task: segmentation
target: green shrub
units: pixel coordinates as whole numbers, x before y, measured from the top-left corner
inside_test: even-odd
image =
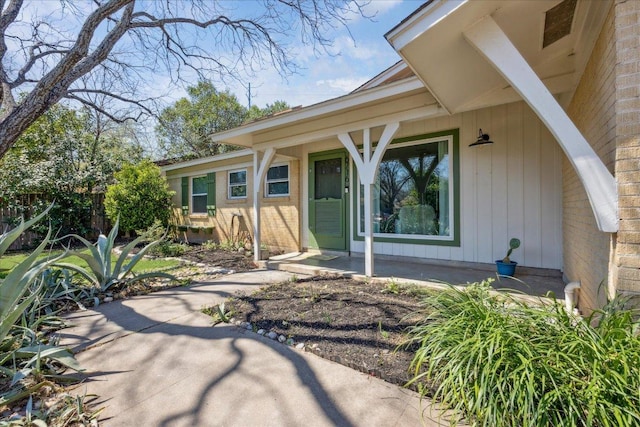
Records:
[[[215,241],[209,240],[206,241],[202,243],[202,247],[206,250],[210,251],[214,251],[218,249],[218,245]]]
[[[178,257],[184,255],[189,249],[188,245],[181,243],[177,243],[171,240],[167,235],[168,229],[162,225],[160,221],[156,220],[150,227],[145,230],[137,230],[136,233],[146,242],[155,241],[157,240],[161,242],[149,250],[148,254],[151,255],[165,257]]]
[[[141,237],[143,242],[149,242],[157,240],[165,240],[167,236],[168,232],[168,228],[163,224],[161,220],[157,219],[149,226],[145,229],[136,230],[136,234]]]
[[[169,187],[158,166],[146,160],[136,165],[125,165],[115,176],[117,183],[109,186],[106,191],[104,204],[107,216],[113,221],[120,217],[121,226],[124,231],[144,230],[153,225],[155,220],[159,220],[163,227],[166,228],[170,217],[172,204],[171,199],[174,193]]]
[[[179,257],[183,255],[187,252],[189,248],[187,244],[181,243],[177,243],[170,241],[164,241],[154,248],[151,252],[154,255],[166,257]]]
[[[471,285],[464,289],[452,288],[434,293],[425,299],[426,315],[424,322],[412,328],[407,345],[418,347],[411,366],[415,376],[410,383],[417,383],[423,394],[429,393],[454,413],[454,423],[462,419],[476,426],[640,426],[640,348],[639,325],[634,320],[632,311],[623,308],[619,299],[587,319],[581,319],[567,313],[560,303],[529,305],[507,294],[499,294],[491,290],[489,283]]]

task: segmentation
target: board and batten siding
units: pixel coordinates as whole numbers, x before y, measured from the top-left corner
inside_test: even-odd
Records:
[[[522,245],[511,257],[523,266],[556,269],[562,269],[562,163],[564,155],[556,141],[544,125],[523,101],[439,118],[402,124],[398,137],[426,134],[456,128],[460,129],[460,197],[461,243],[459,247],[398,243],[374,242],[374,252],[380,254],[467,262],[492,263],[505,255],[511,237],[521,238]],[[476,140],[479,128],[489,134],[494,144],[469,148],[470,143]],[[350,243],[352,252],[364,252],[364,243],[352,238]]]

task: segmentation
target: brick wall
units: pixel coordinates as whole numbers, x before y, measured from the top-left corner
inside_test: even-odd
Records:
[[[299,168],[300,162],[290,162],[290,192],[289,196],[272,198],[263,198],[261,206],[261,217],[262,241],[271,249],[286,251],[296,251],[300,249],[300,213],[299,209],[300,203],[300,181],[298,178],[300,174]]]
[[[619,231],[613,243],[615,254],[612,273],[618,292],[640,294],[640,20],[640,2],[633,0],[616,0],[614,5],[615,13],[615,35],[617,55],[615,62],[616,134],[616,162],[615,171],[618,182],[620,226]]]
[[[193,243],[209,240],[220,242],[231,240],[238,241],[247,241],[253,238],[253,185],[252,178],[253,170],[250,166],[247,170],[247,198],[241,199],[228,199],[228,171],[222,171],[216,172],[216,213],[215,217],[204,215],[182,215],[180,207],[181,203],[181,177],[177,171],[175,176],[168,177],[170,186],[176,193],[173,198],[174,210],[174,223],[188,225],[196,227],[214,227],[212,232],[206,232],[201,228],[197,233],[190,230],[180,232],[180,237]],[[299,161],[289,161],[290,191],[289,196],[266,198],[260,192],[261,201],[262,241],[271,251],[297,251],[300,247],[300,213],[299,209],[300,199]],[[205,165],[202,170],[203,175],[207,173]]]
[[[602,282],[610,284],[609,271],[611,235],[598,230],[585,190],[569,161],[565,158],[563,165],[563,242],[564,272],[568,281],[580,280],[582,285],[579,304],[583,311],[602,305],[606,300],[606,287],[601,287]],[[613,41],[616,33],[614,7],[609,13],[568,111],[569,115],[611,172],[615,168],[616,122],[615,88],[616,80],[615,75],[616,53]]]

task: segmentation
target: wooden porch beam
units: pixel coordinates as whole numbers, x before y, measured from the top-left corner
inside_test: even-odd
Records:
[[[260,202],[260,196],[265,176],[272,161],[277,151],[273,148],[268,148],[260,159],[260,151],[254,150],[253,154],[253,225],[254,261],[260,261],[261,233]]]
[[[363,154],[360,153],[356,144],[348,133],[339,134],[338,138],[346,149],[347,149],[353,160],[364,188],[364,223],[365,259],[365,276],[372,277],[374,273],[373,239],[373,189],[378,168],[382,158],[395,134],[399,128],[399,122],[394,122],[386,124],[378,144],[372,152],[372,142],[370,136],[370,129],[366,128],[362,130],[363,134]]]
[[[590,145],[533,70],[491,16],[487,16],[463,32],[464,37],[511,85],[522,97],[549,129],[564,151],[585,188],[599,230],[611,233],[618,232],[618,204],[616,180]]]

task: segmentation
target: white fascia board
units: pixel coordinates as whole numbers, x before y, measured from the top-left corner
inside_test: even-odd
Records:
[[[416,77],[412,77],[394,83],[347,95],[317,104],[271,118],[250,123],[230,130],[211,135],[211,139],[220,142],[226,142],[232,139],[256,132],[264,131],[275,127],[287,125],[299,121],[313,118],[327,114],[335,113],[337,111],[350,109],[366,103],[373,102],[389,97],[398,95],[418,89],[424,89],[424,84]]]
[[[245,156],[249,156],[253,155],[253,151],[249,149],[242,149],[244,150],[234,151],[227,153],[195,159],[187,161],[170,164],[171,165],[161,166],[160,169],[164,172],[179,169],[191,167],[213,162],[227,160]]]
[[[337,126],[297,135],[293,135],[273,141],[268,142],[255,145],[253,149],[260,150],[265,150],[271,147],[280,148],[285,148],[314,142],[320,140],[336,136],[343,133],[348,133],[378,126],[382,126],[388,123],[410,121],[448,115],[448,113],[436,103],[435,103],[418,108],[414,108],[407,111],[396,112],[381,116]]]
[[[405,22],[399,25],[384,36],[387,40],[398,53],[410,43],[443,20],[450,14],[469,1],[467,0],[437,0],[412,16]]]
[[[253,160],[217,167],[207,168],[187,173],[178,174],[170,176],[171,179],[179,178],[184,177],[197,177],[204,176],[208,173],[215,172],[213,173],[247,169],[253,167]],[[277,157],[275,161],[278,161]]]

